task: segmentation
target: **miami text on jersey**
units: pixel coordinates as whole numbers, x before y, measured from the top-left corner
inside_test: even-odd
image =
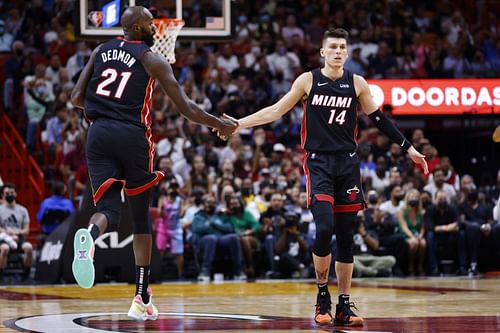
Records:
[[[311,105],[325,106],[330,107],[338,107],[349,108],[351,104],[352,100],[352,97],[348,97],[330,96],[326,95],[314,94],[312,100]]]

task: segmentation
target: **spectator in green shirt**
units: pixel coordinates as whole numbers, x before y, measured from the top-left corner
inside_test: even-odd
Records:
[[[259,222],[250,212],[245,209],[245,203],[239,194],[234,194],[227,197],[226,207],[227,207],[226,217],[233,226],[235,230],[240,236],[241,245],[245,262],[245,268],[247,276],[251,277],[255,277],[255,270],[253,262],[253,252],[259,248],[259,243],[257,237],[261,227]]]

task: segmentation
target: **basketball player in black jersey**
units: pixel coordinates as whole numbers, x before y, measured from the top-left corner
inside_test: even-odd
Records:
[[[371,96],[368,84],[365,79],[344,69],[343,66],[347,58],[347,45],[348,33],[343,29],[333,29],[325,32],[320,53],[324,60],[325,66],[300,75],[294,82],[290,91],[275,104],[239,120],[238,128],[247,128],[269,123],[278,119],[295,106],[301,99],[304,103],[304,112],[301,131],[302,137],[302,146],[306,151],[306,157],[303,165],[307,180],[307,188],[311,210],[316,224],[316,237],[313,249],[313,257],[318,287],[315,321],[319,324],[330,324],[334,318],[334,323],[339,325],[358,326],[363,325],[363,319],[352,311],[353,304],[349,300],[353,267],[353,233],[357,212],[364,208],[364,200],[361,188],[359,161],[356,152],[357,119],[356,115],[358,104],[382,132],[404,149],[415,163],[423,164],[425,174],[428,170],[424,155],[420,154],[383,113],[378,109]],[[334,228],[334,221],[337,240],[337,255],[335,267],[339,294],[335,317],[331,316],[331,299],[327,288],[331,258],[330,243]]]
[[[90,219],[88,229],[79,229],[75,235],[74,242],[75,255],[72,267],[75,278],[81,287],[90,288],[94,282],[93,256],[95,239],[103,233],[116,230],[120,219],[122,190],[128,197],[134,221],[134,232],[133,245],[136,267],[136,295],[128,313],[129,317],[139,320],[156,320],[159,311],[152,303],[151,291],[148,287],[152,242],[151,229],[148,219],[150,189],[165,176],[161,171],[153,171],[154,150],[151,139],[151,99],[155,81],[159,83],[176,105],[183,116],[192,121],[214,128],[228,136],[236,129],[236,123],[228,119],[220,119],[205,112],[186,96],[176,80],[169,64],[165,58],[150,51],[155,30],[150,13],[145,7],[129,7],[122,16],[121,22],[125,35],[100,45],[95,49],[77,82],[71,96],[73,104],[84,109],[85,114],[92,122],[88,132],[86,153],[94,203],[98,210]]]

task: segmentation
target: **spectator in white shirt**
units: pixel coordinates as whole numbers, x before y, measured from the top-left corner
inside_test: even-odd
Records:
[[[442,190],[447,193],[448,201],[450,201],[454,199],[456,195],[456,192],[453,186],[445,182],[445,178],[443,170],[439,166],[432,171],[432,173],[434,182],[427,184],[424,188],[424,190],[429,192],[432,196],[432,198],[435,198],[436,193],[438,190]]]
[[[267,61],[270,69],[273,74],[277,73],[280,69],[283,72],[285,80],[291,81],[294,77],[293,73],[293,69],[299,66],[300,62],[296,54],[292,52],[288,52],[282,39],[276,42],[276,51],[273,53],[267,56]]]
[[[390,214],[395,218],[398,211],[404,206],[404,202],[403,200],[405,195],[401,186],[397,185],[398,186],[394,186],[391,192],[390,199],[382,203],[379,207],[380,211],[386,212]]]
[[[178,161],[182,160],[183,156],[184,138],[180,137],[179,136],[178,130],[176,126],[170,123],[167,127],[166,137],[159,141],[156,148],[157,155],[160,156],[165,155],[171,158],[171,159],[174,164]]]
[[[238,59],[233,53],[231,48],[231,44],[225,44],[222,50],[221,55],[218,56],[217,61],[217,67],[225,69],[227,73],[231,73],[231,72],[239,67],[239,63]]]
[[[61,64],[61,60],[59,56],[60,55],[52,55],[50,61],[50,62],[45,71],[45,78],[51,82],[54,88],[60,84],[60,73],[64,68]]]
[[[460,177],[455,171],[448,156],[442,156],[441,159],[440,164],[440,168],[443,170],[445,182],[453,186],[456,192],[460,190]],[[434,183],[433,175],[431,174],[430,173],[428,182],[429,184]]]
[[[384,190],[390,185],[390,178],[389,180],[390,175],[389,171],[385,168],[387,167],[387,162],[385,158],[381,156],[381,157],[377,158],[376,165],[376,170],[365,170],[365,178],[371,178],[372,182],[372,188],[380,194],[383,194]]]
[[[2,20],[0,20],[0,52],[10,52],[11,50],[11,46],[13,42],[13,37],[10,33],[5,30],[5,22]]]
[[[91,53],[90,49],[86,46],[85,42],[78,42],[77,45],[77,50],[75,54],[68,59],[66,66],[68,78],[72,81],[76,74],[78,74],[83,68],[85,64],[86,60],[90,55]]]
[[[370,41],[370,37],[368,29],[365,29],[361,31],[360,36],[360,40],[358,43],[352,44],[348,50],[349,54],[350,57],[353,50],[357,48],[361,49],[360,59],[365,63],[369,63],[368,58],[371,56],[375,56],[378,52],[378,45]]]

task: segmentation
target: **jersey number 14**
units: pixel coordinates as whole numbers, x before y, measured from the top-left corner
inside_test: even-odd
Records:
[[[111,95],[111,91],[104,88],[116,81],[118,77],[118,72],[112,68],[108,68],[102,72],[101,77],[107,78],[100,83],[99,83],[97,87],[96,94],[99,95],[108,97]],[[124,90],[133,72],[121,72],[120,77],[121,77],[117,88],[114,94],[114,98],[119,99],[121,98]]]
[[[329,119],[328,124],[332,124],[334,121],[341,125],[345,122],[345,118],[347,110],[344,110],[341,112],[335,117],[336,111],[336,109],[334,109],[330,110],[331,113]]]

